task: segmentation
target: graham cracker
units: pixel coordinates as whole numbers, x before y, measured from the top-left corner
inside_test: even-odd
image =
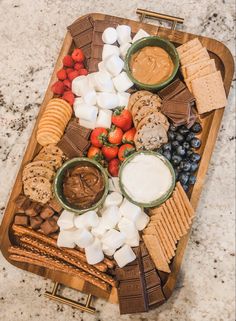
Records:
[[[212,72],[215,72],[216,70],[215,60],[213,59],[209,59],[211,60],[206,60],[188,65],[185,66],[186,74],[186,79],[192,80],[199,77],[206,75]],[[203,74],[204,73],[206,74]]]
[[[192,54],[188,55],[182,59],[180,57],[181,64],[184,65],[198,61],[203,59],[206,58],[210,59],[210,57],[206,48],[202,48],[196,52]]]
[[[189,228],[189,224],[187,219],[185,215],[185,213],[180,203],[174,194],[173,192],[172,196],[173,202],[179,214],[179,216],[180,216],[185,228],[188,230]]]
[[[170,198],[170,203],[173,210],[175,214],[177,219],[182,232],[183,233],[182,236],[186,234],[187,233],[187,229],[179,212],[177,208],[175,203],[174,202],[173,198]]]
[[[170,200],[169,198],[163,205],[166,205],[166,210],[170,213],[171,217],[172,220],[174,225],[177,232],[177,236],[178,236],[177,240],[179,240],[183,234],[182,229],[180,227],[179,223],[177,219],[174,211],[171,205]]]
[[[178,182],[177,182],[176,186],[177,190],[179,193],[187,210],[187,212],[191,220],[194,216],[194,210],[184,190],[183,189],[182,185]]]
[[[185,43],[178,47],[177,46],[177,51],[180,57],[182,55],[193,47],[197,45],[203,46],[201,44],[201,43],[198,38],[195,38]]]
[[[203,48],[202,44],[199,42],[196,43],[196,44],[180,55],[180,59],[182,59],[188,56],[189,55],[193,54],[198,51],[202,48]]]
[[[176,202],[179,202],[180,205],[187,221],[189,225],[190,225],[192,221],[190,217],[189,216],[188,212],[180,195],[178,191],[176,189],[173,194],[173,195],[176,199]]]

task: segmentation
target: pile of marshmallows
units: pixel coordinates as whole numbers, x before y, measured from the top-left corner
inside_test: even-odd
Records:
[[[109,194],[104,203],[103,208],[99,211],[89,211],[81,215],[76,216],[75,214],[66,210],[63,211],[58,221],[60,232],[58,237],[57,244],[60,247],[74,248],[76,246],[85,249],[86,259],[89,264],[95,264],[100,262],[104,259],[104,255],[113,256],[119,267],[123,267],[134,260],[136,257],[131,247],[135,247],[139,245],[139,232],[145,228],[149,221],[149,216],[143,212],[141,208],[123,198],[122,194],[116,191]]]
[[[76,98],[73,104],[75,116],[80,119],[80,124],[87,128],[93,129],[96,127],[110,128],[111,124],[112,110],[113,109],[119,106],[127,106],[130,94],[125,92],[134,85],[124,70],[124,61],[127,51],[133,42],[144,37],[149,36],[149,34],[142,29],[139,30],[132,40],[131,35],[131,28],[127,25],[118,25],[116,29],[111,27],[105,29],[102,35],[102,39],[104,43],[102,54],[102,60],[98,65],[98,72],[91,73],[86,76],[79,76],[72,81],[72,92],[79,98]],[[117,41],[120,46],[113,45]]]

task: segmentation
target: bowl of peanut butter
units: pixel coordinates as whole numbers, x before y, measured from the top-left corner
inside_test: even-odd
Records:
[[[129,49],[126,55],[125,62],[125,68],[127,73],[129,77],[136,86],[140,89],[155,91],[165,87],[173,80],[178,70],[179,66],[179,57],[177,51],[175,47],[172,43],[165,39],[161,38],[157,36],[151,36],[142,38],[133,43]]]

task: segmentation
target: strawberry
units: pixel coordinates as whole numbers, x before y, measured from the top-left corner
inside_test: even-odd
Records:
[[[123,130],[124,131],[125,131],[129,130],[132,126],[132,116],[130,112],[126,109],[120,108],[116,108],[112,116],[112,123]]]
[[[123,131],[118,127],[114,126],[112,126],[110,131],[109,132],[108,137],[108,141],[112,144],[117,144],[117,145],[121,144],[123,135]]]
[[[70,55],[66,55],[63,59],[63,65],[66,67],[73,67],[74,66],[74,62],[71,56]]]
[[[124,161],[126,157],[127,158],[130,155],[135,152],[135,149],[133,145],[129,144],[125,144],[123,145],[119,148],[118,157],[120,161]]]
[[[78,71],[78,70],[83,69],[84,69],[84,64],[81,62],[77,62],[76,64],[75,62],[74,69]]]
[[[88,73],[87,69],[83,68],[78,71],[79,75],[86,75],[84,76],[88,75]]]
[[[58,71],[57,74],[57,78],[60,80],[65,80],[67,78],[67,74],[65,69],[62,69]]]
[[[119,170],[120,162],[118,158],[113,158],[115,159],[110,160],[108,164],[108,170],[110,174],[114,177],[117,177],[119,172]]]
[[[103,158],[102,152],[101,149],[97,148],[99,147],[91,146],[88,151],[87,153],[87,157],[91,159],[93,159],[97,161],[101,161]]]
[[[71,56],[74,61],[79,62],[83,62],[85,58],[84,54],[82,50],[78,48],[74,49],[74,50]]]
[[[62,95],[64,92],[64,85],[62,81],[56,81],[51,87],[52,92],[55,94]]]
[[[72,107],[74,102],[75,97],[73,93],[70,91],[65,91],[62,97],[62,99],[63,99],[68,102]]]
[[[109,161],[116,157],[118,153],[119,148],[118,147],[114,145],[112,146],[108,145],[104,145],[102,148],[102,152],[104,157]]]
[[[63,83],[65,87],[65,91],[67,91],[71,89],[71,83],[69,79],[65,79],[63,82]]]
[[[75,78],[79,76],[79,72],[76,70],[74,70],[68,74],[68,79],[71,81]]]
[[[125,132],[122,138],[122,142],[125,144],[126,143],[132,143],[133,145],[134,141],[134,137],[136,132],[136,130],[134,127]]]
[[[75,70],[72,68],[67,68],[66,71],[68,77],[69,73],[73,72]]]
[[[94,145],[96,147],[102,147],[104,144],[106,142],[108,133],[106,129],[104,128],[95,128],[92,132],[90,138],[92,145]]]

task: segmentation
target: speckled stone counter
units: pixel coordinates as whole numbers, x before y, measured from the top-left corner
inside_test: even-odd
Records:
[[[109,304],[102,300],[96,300],[95,305],[98,312],[95,316],[80,312],[69,307],[50,301],[43,296],[45,290],[50,288],[51,282],[11,266],[0,254],[0,320],[9,321],[51,321],[91,320],[110,321],[120,320],[151,321],[234,321],[234,278],[235,246],[234,242],[235,176],[234,152],[235,148],[235,103],[232,88],[220,131],[216,147],[211,161],[190,239],[175,292],[166,304],[146,314],[119,316],[118,306]],[[134,9],[138,7],[186,18],[182,30],[215,38],[225,43],[234,54],[234,0],[184,0],[179,2],[168,0],[151,1],[73,0],[0,0],[0,43],[1,47],[0,56],[0,178],[0,222],[4,212],[5,206],[31,132],[65,33],[66,27],[78,17],[89,12],[102,12],[133,19],[137,19]],[[63,293],[73,298],[81,297],[77,292],[65,289]]]

